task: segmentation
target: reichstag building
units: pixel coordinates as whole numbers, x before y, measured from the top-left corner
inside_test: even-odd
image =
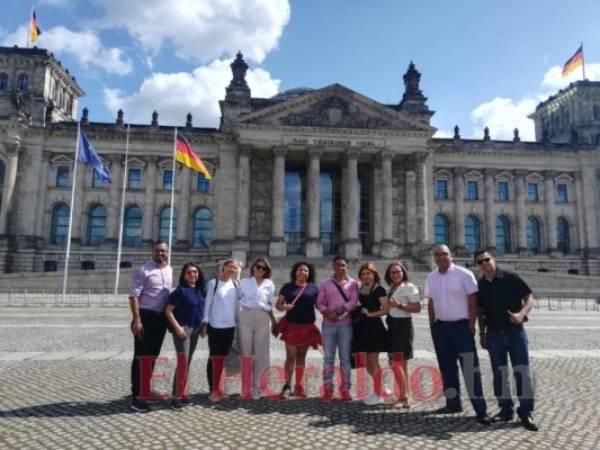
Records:
[[[600,274],[599,230],[600,82],[577,81],[537,106],[530,116],[535,123],[536,142],[522,142],[516,129],[512,140],[493,140],[488,129],[482,139],[463,139],[457,126],[453,138],[433,138],[436,129],[430,125],[431,111],[419,86],[421,75],[411,62],[404,76],[405,92],[396,104],[382,104],[336,83],[319,89],[296,88],[269,98],[254,98],[244,78],[248,67],[240,53],[231,65],[232,79],[220,103],[221,117],[219,128],[194,127],[190,113],[180,129],[214,175],[211,181],[180,165],[172,174],[173,126],[162,126],[156,111],[146,124],[132,124],[126,174],[124,161],[126,130],[124,113],[120,110],[114,123],[93,122],[85,107],[79,121],[112,175],[113,183],[103,184],[86,165],[78,169],[73,216],[71,269],[115,268],[123,177],[126,177],[123,264],[135,264],[147,258],[149,243],[168,236],[171,186],[175,179],[174,261],[204,261],[231,255],[246,259],[265,253],[275,260],[297,254],[315,260],[339,253],[351,258],[400,258],[416,264],[428,264],[433,243],[446,243],[465,259],[478,247],[490,248],[515,268],[544,268],[582,274]],[[78,105],[84,93],[73,75],[47,50],[0,46],[0,272],[49,271],[62,269],[67,232]]]

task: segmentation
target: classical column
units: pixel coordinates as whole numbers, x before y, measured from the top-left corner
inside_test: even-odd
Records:
[[[464,219],[465,219],[464,207],[465,193],[465,181],[464,176],[466,172],[466,168],[462,167],[458,167],[454,169],[453,188],[454,212],[454,233],[455,253],[460,254],[466,254],[465,241]]]
[[[313,148],[308,151],[309,158],[307,164],[306,202],[307,222],[307,233],[305,245],[305,256],[312,258],[319,258],[323,256],[323,249],[320,237],[320,156],[323,151],[319,148]]]
[[[155,214],[155,200],[156,180],[157,164],[158,158],[155,156],[149,156],[145,158],[147,166],[145,171],[143,180],[145,184],[145,199],[143,217],[143,242],[149,244],[155,240],[154,222]]]
[[[342,236],[343,240],[342,247],[342,254],[349,259],[359,259],[362,255],[362,246],[359,239],[357,210],[359,198],[358,187],[359,189],[358,174],[358,150],[352,149],[346,152],[343,165],[342,184]]]
[[[558,252],[557,247],[556,225],[555,200],[554,178],[558,174],[554,171],[546,171],[544,174],[544,201],[545,220],[546,224],[545,228],[546,232],[546,251],[551,254]]]
[[[429,154],[425,152],[414,152],[416,184],[417,227],[417,243],[424,244],[430,242],[430,226],[428,216],[428,198],[429,198],[427,186],[427,161]]]
[[[107,243],[111,243],[116,244],[118,241],[118,235],[120,215],[121,214],[120,210],[122,190],[123,178],[121,178],[127,174],[123,174],[124,156],[120,155],[110,155],[109,159],[111,162],[110,167],[111,179],[109,195],[109,202],[111,207],[106,209],[108,213],[107,222]]]
[[[485,248],[491,250],[495,250],[495,202],[496,190],[495,179],[494,177],[497,171],[493,169],[486,169],[484,181],[485,187],[484,198],[485,206],[484,204],[485,216]]]
[[[39,198],[36,207],[36,221],[35,236],[40,239],[44,239],[46,235],[44,227],[45,215],[45,209],[47,206],[47,197],[48,187],[50,186],[48,178],[50,163],[50,159],[53,153],[46,151],[42,151],[42,160],[40,172],[40,179],[39,184],[40,190],[38,194]]]
[[[85,202],[85,192],[84,188],[89,177],[89,173],[92,169],[88,166],[75,160],[72,170],[74,171],[74,165],[78,163],[77,171],[77,175],[75,191],[75,196],[73,201],[73,205],[71,243],[80,244],[84,243],[87,244],[81,236],[85,236],[85,232],[84,228],[87,223],[87,213],[88,213]],[[72,171],[70,181],[73,182],[73,173]]]
[[[522,253],[527,251],[527,219],[525,206],[526,198],[526,187],[525,178],[528,173],[526,170],[516,170],[514,173],[515,186],[516,214],[516,246],[517,252]]]
[[[577,219],[576,223],[577,229],[577,253],[581,252],[585,247],[586,231],[585,221],[584,200],[582,189],[582,171],[578,171],[574,173],[575,183],[574,182],[576,199],[575,197]]]
[[[394,241],[393,231],[394,227],[393,204],[392,163],[393,153],[386,151],[379,152],[379,159],[381,166],[381,190],[382,204],[382,230],[381,257],[393,258],[398,256],[398,248]]]
[[[587,164],[582,167],[582,180],[581,182],[582,186],[583,206],[586,235],[585,247],[587,252],[591,252],[595,253],[599,251],[598,246],[598,227],[596,215],[597,208],[600,207],[597,203],[597,192],[598,186],[593,166]]]
[[[4,146],[8,155],[8,161],[2,193],[2,199],[0,207],[0,235],[8,235],[11,231],[9,225],[9,217],[14,214],[13,206],[14,194],[16,183],[19,158],[19,154],[22,149],[18,139],[13,143],[4,143]]]
[[[382,181],[381,158],[379,153],[370,166],[370,200],[372,207],[373,226],[372,235],[373,238],[372,251],[374,255],[381,256],[381,243],[383,239],[383,203],[382,194],[383,188]]]
[[[245,145],[240,145],[238,149],[237,195],[237,216],[236,237],[232,249],[232,256],[240,260],[245,263],[246,257],[249,250],[249,219],[250,197],[250,160],[251,146]]]
[[[287,250],[284,233],[284,213],[285,179],[285,156],[288,149],[283,146],[273,148],[274,162],[273,169],[271,217],[272,217],[271,230],[271,239],[269,245],[269,256],[274,257],[279,257],[286,256]]]
[[[416,186],[416,182],[415,163],[413,158],[407,158],[404,160],[405,176],[405,224],[406,244],[415,244],[417,240],[417,203],[416,199],[417,195]]]
[[[175,179],[176,183],[175,189],[177,189],[177,184],[179,184],[180,188],[179,201],[177,203],[178,207],[177,214],[177,240],[176,242],[178,246],[189,247],[191,240],[189,234],[190,212],[190,183],[192,175],[192,171],[186,168],[183,168]],[[178,177],[181,183],[177,183]],[[195,176],[197,172],[193,172]]]

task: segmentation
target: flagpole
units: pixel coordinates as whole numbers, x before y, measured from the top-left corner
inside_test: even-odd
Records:
[[[172,242],[172,231],[174,211],[174,200],[175,182],[176,178],[175,174],[176,170],[176,155],[177,133],[177,126],[174,129],[173,153],[172,172],[172,181],[171,192],[170,207],[169,226],[168,243],[169,247],[168,260],[168,265],[171,266]]]
[[[27,31],[27,35],[26,48],[29,48],[31,31],[31,20],[33,16],[33,12],[34,10],[33,5],[32,3],[31,8],[30,15],[28,21]]]
[[[582,68],[583,80],[587,79],[586,78],[585,73],[585,64],[583,48],[583,44],[581,41],[582,58]]]
[[[124,171],[122,177],[122,191],[120,208],[119,219],[118,245],[117,252],[116,276],[115,279],[114,294],[117,295],[118,291],[120,272],[120,268],[123,238],[124,218],[125,198],[126,190],[128,163],[129,137],[130,129],[130,124],[127,125],[125,154]]]
[[[81,129],[80,131],[80,123],[78,120],[77,129],[77,134],[75,150],[75,155],[73,167],[73,174],[71,192],[68,227],[65,257],[62,292],[62,299],[65,301],[67,284],[69,264],[72,231],[73,213],[75,190],[77,178],[77,171],[78,153]]]

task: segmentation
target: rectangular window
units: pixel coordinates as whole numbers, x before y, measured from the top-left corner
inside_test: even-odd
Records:
[[[567,185],[563,183],[558,183],[556,187],[556,201],[559,203],[567,203],[568,201],[568,196]]]
[[[447,180],[437,180],[436,183],[436,199],[448,199],[448,184]]]
[[[502,181],[498,182],[497,183],[497,200],[500,201],[508,201],[509,199],[509,195],[508,182]]]
[[[173,186],[173,174],[172,170],[164,170],[163,175],[163,189],[166,190],[171,190]]]
[[[476,181],[467,181],[467,200],[478,200],[478,182]]]
[[[197,192],[208,192],[210,188],[210,181],[206,180],[204,174],[198,173],[198,177]]]
[[[65,166],[59,166],[57,168],[56,183],[56,187],[67,187],[69,186],[69,182],[70,168]]]
[[[103,182],[98,174],[95,170],[93,170],[93,174],[92,185],[93,188],[103,188],[107,186],[109,184],[108,183]]]
[[[536,183],[528,183],[527,188],[528,196],[528,200],[534,202],[538,202],[539,200],[538,184]]]
[[[128,174],[128,189],[140,189],[141,187],[141,169],[129,169]]]

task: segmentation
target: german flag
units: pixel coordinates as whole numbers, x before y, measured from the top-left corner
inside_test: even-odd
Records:
[[[33,43],[37,41],[42,33],[41,30],[38,25],[35,11],[33,10],[32,9],[32,14],[30,22],[30,42]]]
[[[566,77],[578,67],[583,65],[583,49],[581,45],[578,50],[569,59],[564,65],[562,73],[562,77]]]
[[[211,180],[212,177],[202,160],[183,136],[179,135],[176,142],[176,153],[175,155],[176,161],[193,170],[203,174],[206,180]]]

